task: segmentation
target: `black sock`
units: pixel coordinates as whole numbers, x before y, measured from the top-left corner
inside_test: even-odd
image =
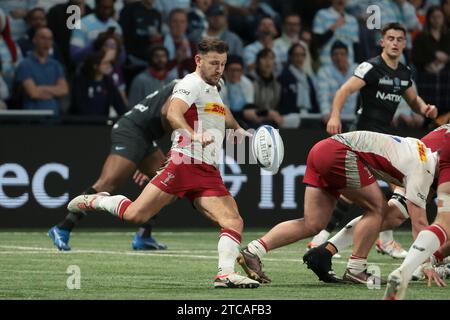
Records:
[[[152,232],[152,226],[153,224],[151,220],[153,219],[148,220],[148,221],[141,225],[138,231],[138,235],[142,237],[143,238],[147,238],[151,236]]]
[[[351,204],[350,204],[343,200],[339,199],[335,208],[332,214],[332,216],[329,223],[326,228],[326,232],[327,231],[331,233],[341,221],[342,221],[349,209]]]
[[[85,213],[81,212],[77,212],[75,213],[69,212],[63,221],[58,224],[57,227],[64,230],[71,231],[80,220],[85,216]],[[90,187],[84,191],[83,194],[94,194],[98,192],[92,187]]]

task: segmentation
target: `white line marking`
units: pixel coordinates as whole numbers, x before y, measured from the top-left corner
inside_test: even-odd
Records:
[[[123,251],[97,250],[89,250],[77,249],[69,251],[58,251],[57,249],[37,247],[19,246],[0,245],[0,248],[5,249],[9,249],[24,250],[18,252],[10,253],[13,254],[35,253],[50,254],[102,254],[111,255],[134,256],[142,256],[175,257],[206,259],[217,260],[217,255],[216,251],[205,251],[208,252],[214,252],[214,255],[207,255],[189,254],[188,251],[176,251],[154,252],[145,252]],[[296,259],[288,258],[264,258],[264,261],[281,262],[293,262],[297,263],[302,262],[300,258]],[[373,263],[374,265],[387,266],[399,266],[399,263]],[[347,261],[339,261],[333,260],[333,264],[347,264]],[[13,251],[0,251],[0,255],[2,253]]]

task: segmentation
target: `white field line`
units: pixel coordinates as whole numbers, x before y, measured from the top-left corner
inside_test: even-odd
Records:
[[[185,253],[190,251],[181,251],[184,253],[180,253],[176,251],[156,252],[144,252],[122,251],[98,250],[88,250],[78,249],[64,252],[60,252],[55,249],[38,247],[16,246],[0,245],[0,249],[21,250],[19,251],[0,251],[0,254],[22,255],[25,254],[63,254],[67,255],[78,254],[100,254],[126,256],[143,256],[174,257],[178,258],[180,257],[189,258],[204,259],[217,260],[217,254],[213,255],[202,255]],[[290,262],[301,263],[301,258],[294,259],[284,258],[264,258],[264,261],[283,262]],[[376,263],[376,265],[385,266],[389,266],[400,265],[400,263]],[[334,259],[333,264],[347,264],[346,259],[338,260]],[[215,253],[217,251],[209,251]]]

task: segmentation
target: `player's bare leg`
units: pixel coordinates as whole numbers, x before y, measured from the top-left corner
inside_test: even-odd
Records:
[[[330,218],[336,203],[336,198],[327,192],[321,189],[307,186],[305,190],[304,218],[286,221],[278,224],[274,227],[261,238],[250,242],[247,247],[241,250],[241,256],[239,262],[249,276],[261,282],[271,282],[262,270],[261,259],[268,251],[287,245],[316,234],[326,226]]]
[[[344,275],[344,280],[359,283],[366,283],[371,280],[376,281],[381,281],[381,279],[376,279],[367,273],[367,257],[378,236],[383,219],[385,210],[387,207],[387,202],[377,182],[359,189],[349,189],[341,190],[342,194],[359,206],[364,210],[364,214],[354,229],[354,242],[352,254],[348,262],[346,271]]]
[[[247,288],[255,288],[259,286],[258,282],[249,278],[239,275],[235,273],[235,264],[239,254],[241,240],[241,236],[243,229],[243,221],[240,215],[234,198],[230,196],[223,196],[221,197],[199,197],[194,200],[194,204],[197,209],[219,225],[221,229],[218,245],[218,252],[219,256],[218,267],[218,273],[214,282],[216,288],[228,287]]]
[[[416,239],[410,248],[407,256],[400,267],[393,271],[388,278],[388,285],[383,299],[395,300],[400,299],[404,299],[407,287],[413,273],[419,266],[442,246],[446,243],[450,234],[450,182],[445,182],[438,186],[438,213],[434,223],[419,233]],[[434,279],[440,285],[446,285],[442,282],[437,279]]]

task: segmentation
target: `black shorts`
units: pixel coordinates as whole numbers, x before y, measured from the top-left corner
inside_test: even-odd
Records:
[[[134,122],[125,118],[120,118],[113,126],[111,133],[111,147],[110,154],[117,154],[133,162],[138,166],[144,158],[158,150],[158,146],[154,140],[150,139],[142,129],[134,124]]]

